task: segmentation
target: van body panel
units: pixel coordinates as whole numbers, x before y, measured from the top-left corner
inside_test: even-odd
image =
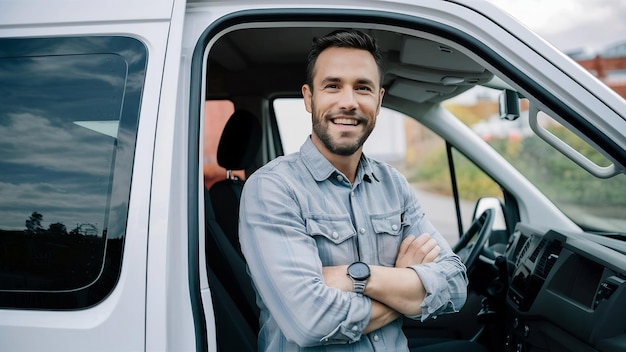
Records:
[[[173,0],[159,0],[151,1],[148,7],[144,1],[138,0],[124,1],[116,0],[104,2],[100,1],[80,1],[66,0],[56,1],[53,9],[46,8],[46,4],[35,0],[20,1],[2,0],[0,6],[3,10],[0,16],[0,28],[25,25],[44,26],[60,26],[72,24],[85,23],[130,21],[168,21],[172,14]]]
[[[185,5],[185,1],[176,1],[167,38],[167,48],[161,84],[154,84],[160,90],[154,93],[160,98],[154,115],[158,114],[154,145],[145,149],[154,151],[153,165],[146,165],[151,170],[150,211],[150,239],[148,243],[148,261],[146,307],[152,307],[147,311],[146,322],[146,350],[196,350],[196,332],[194,314],[199,314],[198,320],[208,320],[212,314],[210,300],[208,306],[209,312],[204,312],[202,306],[190,303],[193,290],[190,284],[188,253],[190,249],[188,244],[187,173],[183,171],[188,169],[187,160],[188,133],[187,110],[188,100],[186,96],[189,77],[187,58],[181,54],[181,48]],[[206,334],[201,334],[201,339],[206,340]],[[203,322],[197,323],[203,327]]]

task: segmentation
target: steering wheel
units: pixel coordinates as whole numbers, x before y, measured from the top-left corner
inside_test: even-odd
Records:
[[[453,249],[461,258],[466,267],[468,272],[472,268],[483,249],[487,241],[491,235],[495,217],[495,209],[486,209],[479,217],[474,220],[466,232],[461,237]],[[469,241],[477,235],[477,240],[468,248]],[[468,250],[461,253],[459,253],[466,248]]]

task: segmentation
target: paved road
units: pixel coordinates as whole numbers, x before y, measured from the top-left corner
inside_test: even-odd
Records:
[[[454,202],[452,196],[444,196],[433,193],[427,190],[414,187],[419,200],[424,208],[428,218],[450,244],[455,244],[459,237]],[[461,201],[461,211],[463,222],[463,227],[465,230],[469,226],[475,203],[466,201]]]

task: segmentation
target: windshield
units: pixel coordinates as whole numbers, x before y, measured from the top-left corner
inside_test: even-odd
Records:
[[[529,102],[523,98],[520,102],[520,117],[512,121],[500,118],[497,105],[499,91],[482,87],[476,87],[453,101],[446,103],[446,108],[471,128],[503,156],[527,178],[567,216],[585,230],[589,231],[626,233],[626,175],[621,174],[605,179],[595,177],[538,137],[529,126]],[[609,166],[610,162],[580,138],[552,119],[544,115],[538,121],[542,127],[600,166]]]

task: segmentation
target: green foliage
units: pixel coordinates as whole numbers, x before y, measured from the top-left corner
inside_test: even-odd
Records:
[[[609,179],[598,179],[581,168],[555,149],[546,146],[545,142],[538,137],[533,136],[522,139],[496,139],[489,141],[490,145],[507,159],[544,193],[558,204],[584,206],[584,211],[595,212],[623,219],[626,209],[626,176],[619,175]],[[441,146],[431,150],[429,154],[423,156],[418,164],[410,169],[409,180],[423,185],[434,191],[444,194],[451,194],[450,178],[445,147]],[[480,196],[501,194],[499,188],[491,179],[475,166],[457,153],[454,157],[459,193],[463,199],[475,199]],[[607,165],[608,161],[599,153],[585,142],[564,128],[560,127],[552,127],[549,131],[599,165]]]
[[[554,199],[557,203],[576,204],[584,203],[585,207],[599,207],[605,210],[620,206],[622,213],[626,207],[626,187],[624,187],[625,175],[619,175],[607,180],[597,178],[587,172],[556,150],[552,148],[546,148],[545,143],[538,137],[534,136],[524,139],[521,143],[519,152],[515,154],[509,153],[504,153],[505,157],[517,168],[524,171],[526,176],[541,190],[550,198]],[[594,162],[606,166],[608,162],[604,157],[585,142],[562,128],[552,128],[551,132]],[[491,143],[496,150],[502,150],[506,148],[506,141],[501,140]]]
[[[433,150],[429,155],[425,156],[417,166],[413,167],[408,180],[422,185],[433,191],[447,195],[451,195],[451,181],[449,172],[445,147],[441,147]],[[460,197],[467,200],[473,200],[486,195],[498,196],[502,193],[496,183],[462,155],[455,153],[453,158],[455,162],[455,168],[457,175],[457,184]]]
[[[440,148],[434,148],[427,154],[422,156],[419,165],[410,166],[407,177],[409,182],[423,184],[427,186],[434,191],[445,194],[450,187],[450,178],[447,169],[445,146]]]

